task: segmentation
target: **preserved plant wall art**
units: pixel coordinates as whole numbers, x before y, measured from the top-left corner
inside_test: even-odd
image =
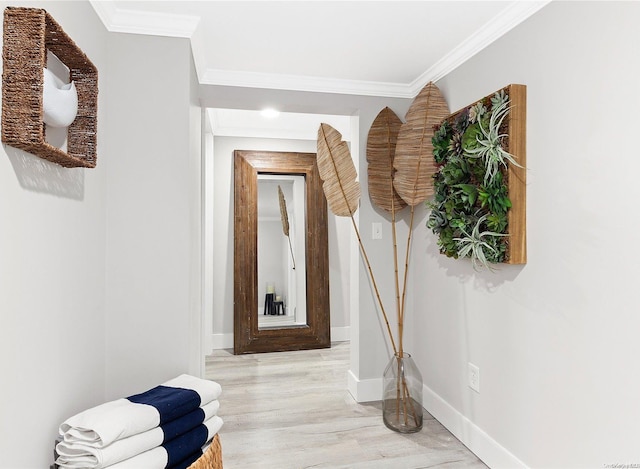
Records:
[[[441,253],[454,258],[469,257],[475,270],[483,268],[493,269],[492,263],[526,264],[526,86],[512,84],[450,115],[437,126],[433,138],[433,156],[438,169],[434,176],[434,198],[429,204],[431,211],[426,226],[438,235],[438,245]]]

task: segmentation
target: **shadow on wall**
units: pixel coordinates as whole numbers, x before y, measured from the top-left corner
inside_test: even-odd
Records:
[[[79,201],[84,199],[84,168],[65,168],[56,164],[30,154],[22,150],[5,145],[4,148],[11,162],[20,185],[26,189],[35,192],[51,194],[60,197]]]
[[[517,265],[501,264],[494,265],[494,272],[485,269],[477,271],[473,269],[470,259],[455,259],[447,257],[440,253],[436,237],[423,225],[426,239],[425,243],[426,247],[426,256],[438,265],[440,269],[444,269],[446,277],[453,277],[458,278],[461,284],[473,279],[474,283],[474,288],[490,292],[496,291],[501,285],[512,282],[519,276],[526,266],[522,264]]]

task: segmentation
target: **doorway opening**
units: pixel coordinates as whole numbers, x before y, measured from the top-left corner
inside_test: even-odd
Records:
[[[316,152],[317,131],[321,122],[328,123],[338,130],[351,147],[353,156],[358,154],[358,116],[307,114],[282,112],[274,119],[265,119],[258,110],[205,109],[203,180],[203,237],[204,267],[203,271],[204,355],[210,354],[212,350],[233,348],[234,327],[233,312],[234,308],[233,297],[234,282],[233,261],[233,150],[262,150],[273,151]],[[352,229],[349,220],[335,217],[331,214],[329,218],[329,241],[331,333],[331,341],[346,341],[350,339],[351,313],[351,296],[355,294],[351,278]]]

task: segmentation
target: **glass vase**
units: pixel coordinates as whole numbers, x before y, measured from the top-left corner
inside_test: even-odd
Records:
[[[392,357],[384,372],[383,379],[383,394],[382,407],[384,424],[392,430],[402,433],[411,433],[421,431],[423,423],[422,390],[423,384],[422,377],[410,354],[404,352],[402,355],[398,353]]]

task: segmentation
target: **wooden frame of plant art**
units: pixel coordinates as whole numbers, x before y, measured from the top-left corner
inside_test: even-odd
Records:
[[[433,153],[438,169],[434,176],[434,198],[430,205],[431,211],[427,225],[438,237],[440,252],[450,257],[470,257],[475,270],[485,267],[491,269],[491,264],[501,263],[512,264],[526,264],[526,86],[512,84],[448,116],[436,127],[433,139]]]

